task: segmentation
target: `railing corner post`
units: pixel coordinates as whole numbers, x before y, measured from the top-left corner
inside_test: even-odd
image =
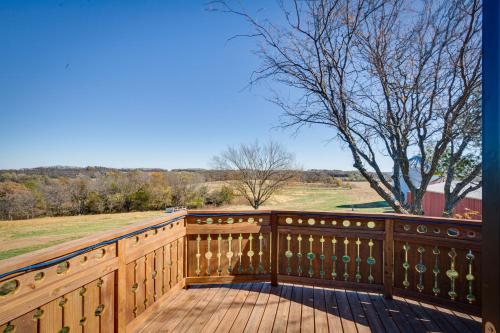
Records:
[[[387,299],[392,299],[393,293],[393,286],[394,264],[394,220],[390,219],[385,219],[385,236],[383,252],[383,261],[384,275],[383,279],[384,285],[384,297]]]
[[[270,218],[272,238],[271,239],[272,244],[271,245],[271,255],[272,253],[271,260],[271,286],[278,286],[278,222],[277,215],[272,211]]]

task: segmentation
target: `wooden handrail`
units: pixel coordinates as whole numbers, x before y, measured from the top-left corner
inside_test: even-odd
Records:
[[[480,221],[437,218],[391,214],[343,212],[315,212],[274,210],[260,211],[219,211],[198,210],[173,212],[160,218],[138,223],[116,230],[59,245],[0,262],[0,274],[55,259],[66,258],[48,267],[35,268],[0,279],[0,331],[10,326],[36,325],[42,333],[79,325],[78,321],[85,320],[86,330],[95,331],[112,329],[120,333],[139,326],[144,313],[153,312],[171,291],[193,284],[208,283],[234,283],[246,281],[270,281],[273,285],[283,282],[324,285],[382,292],[389,298],[397,294],[456,307],[466,311],[477,312],[481,304],[479,286],[481,227]],[[45,318],[55,318],[56,324],[47,322]]]

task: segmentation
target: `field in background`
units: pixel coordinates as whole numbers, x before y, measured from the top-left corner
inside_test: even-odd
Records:
[[[367,182],[349,182],[350,188],[341,188],[313,183],[308,184],[302,183],[298,183],[287,187],[276,194],[267,202],[260,209],[278,209],[301,210],[352,210],[366,212],[388,212],[390,209],[377,193],[371,188]],[[238,203],[222,207],[224,209],[249,209],[249,205],[242,200],[238,200]],[[223,184],[211,182],[209,187],[213,189]]]
[[[0,260],[8,258],[79,238],[92,234],[131,224],[140,221],[160,216],[164,213],[160,211],[150,211],[146,212],[140,212],[109,214],[74,216],[52,217],[37,218],[28,220],[6,221],[0,221]]]
[[[26,253],[92,234],[119,227],[150,218],[161,216],[164,212],[158,211],[151,211],[147,212],[139,212],[61,217],[50,217],[13,221],[0,221],[0,260]],[[319,184],[306,184],[300,183],[289,186],[278,193],[269,200],[262,209],[318,210],[351,210],[369,212],[383,212],[388,211],[388,207],[366,182],[350,182],[351,189],[330,187]],[[217,208],[218,209],[251,209],[239,198],[236,203],[231,205]],[[211,188],[222,186],[221,182],[214,182],[207,184]]]

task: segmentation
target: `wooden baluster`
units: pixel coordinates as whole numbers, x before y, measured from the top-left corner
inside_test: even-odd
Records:
[[[118,269],[115,274],[116,274],[116,286],[117,286],[115,294],[115,309],[118,309],[115,313],[115,327],[117,327],[117,332],[126,332],[127,318],[130,316],[127,316],[126,309],[127,302],[126,297],[126,291],[132,286],[127,286],[126,281],[127,270],[126,261],[126,239],[122,239],[118,241],[117,250],[118,260]]]
[[[270,220],[271,224],[272,239],[271,250],[271,259],[270,257],[271,263],[271,283],[274,287],[278,285],[278,222],[277,215],[271,214]]]
[[[385,229],[384,254],[383,258],[384,266],[384,280],[383,278],[384,286],[384,297],[388,299],[392,299],[393,289],[394,251],[394,240],[393,242],[394,234],[394,221],[391,219],[385,219]]]

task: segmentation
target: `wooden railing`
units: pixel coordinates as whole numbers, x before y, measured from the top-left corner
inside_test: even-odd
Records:
[[[0,263],[0,332],[119,332],[132,331],[139,326],[145,313],[154,311],[170,292],[189,285],[208,283],[235,283],[247,281],[270,281],[274,284],[284,282],[321,285],[382,292],[388,297],[400,295],[476,313],[480,312],[480,258],[481,222],[391,214],[277,211],[179,211],[158,219],[14,258]]]

